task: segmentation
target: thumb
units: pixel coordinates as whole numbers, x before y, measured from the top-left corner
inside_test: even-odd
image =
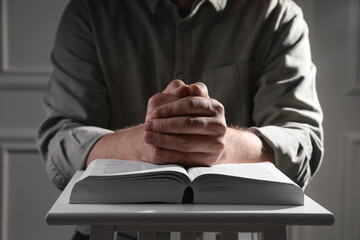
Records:
[[[189,87],[190,91],[190,95],[193,96],[197,96],[209,98],[208,90],[206,85],[204,83],[200,82],[196,82],[196,83],[190,85]]]
[[[181,98],[184,97],[188,96],[190,93],[189,86],[187,85],[182,81],[178,79],[172,80],[162,93],[165,94],[166,94]]]

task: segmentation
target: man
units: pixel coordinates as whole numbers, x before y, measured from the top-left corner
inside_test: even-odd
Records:
[[[55,69],[45,96],[46,117],[39,130],[38,143],[48,174],[58,188],[63,189],[76,170],[83,169],[95,158],[110,158],[152,162],[160,164],[171,163],[209,166],[220,163],[232,163],[270,161],[303,188],[318,169],[323,155],[322,130],[322,114],[315,90],[315,68],[312,63],[308,38],[308,30],[300,9],[291,0],[197,0],[193,1],[147,0],[72,0],[66,10],[60,24],[52,57]]]

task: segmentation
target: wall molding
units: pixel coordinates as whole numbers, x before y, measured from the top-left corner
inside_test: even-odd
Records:
[[[0,146],[4,145],[5,144],[9,149],[13,149],[10,147],[13,145],[9,144],[13,142],[17,143],[17,145],[23,142],[28,143],[33,142],[35,148],[35,139],[37,131],[37,129],[35,128],[0,128]]]
[[[50,74],[18,74],[20,73],[14,74],[1,74],[0,72],[0,91],[3,90],[37,90],[41,91],[45,90],[48,84],[50,76]]]
[[[360,191],[359,187],[360,181],[359,171],[360,167],[360,132],[349,132],[344,134],[343,150],[343,154],[344,158],[343,161],[344,165],[343,184],[343,211],[341,231],[342,231],[342,239],[360,239],[360,228],[359,230],[360,222],[360,208],[359,204],[360,200]]]
[[[349,0],[349,16],[348,20],[349,26],[348,24],[349,29],[348,42],[348,72],[349,76],[348,81],[348,87],[347,93],[353,95],[360,95],[360,70],[358,66],[360,65],[360,49],[359,45],[360,39],[360,0]]]
[[[7,74],[37,74],[41,75],[42,74],[46,74],[50,75],[52,71],[52,68],[46,68],[48,67],[43,68],[33,67],[29,68],[17,67],[10,66],[9,57],[10,52],[9,51],[10,47],[9,32],[9,3],[8,5],[9,0],[0,0],[0,42],[1,40],[0,47],[0,52],[1,56],[0,65],[0,72]]]
[[[8,219],[9,215],[8,208],[9,201],[8,197],[9,185],[9,171],[10,153],[32,153],[36,154],[37,150],[35,142],[35,137],[36,129],[0,129],[0,240],[8,240]]]
[[[8,4],[7,0],[1,0],[0,3],[0,38],[1,42],[0,49],[1,57],[0,64],[0,68],[1,72],[6,70],[7,68],[8,70],[8,45],[9,47],[8,40],[8,13],[7,8],[8,10]]]
[[[0,0],[0,90],[43,90],[46,88],[52,69],[10,69],[8,58],[9,58],[9,51],[8,16],[8,0]]]

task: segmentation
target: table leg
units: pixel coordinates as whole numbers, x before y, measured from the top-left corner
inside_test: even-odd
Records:
[[[180,234],[182,233],[178,232],[171,232],[170,235],[170,240],[180,240]]]
[[[216,240],[216,233],[214,232],[204,232],[203,235],[203,240]]]
[[[263,234],[264,238],[262,239],[267,240],[285,240],[287,239],[286,232],[286,225],[274,225],[272,226],[266,226],[265,225]]]
[[[180,239],[183,240],[196,240],[196,232],[181,232],[180,235]]]
[[[114,231],[115,229],[113,225],[95,225],[91,226],[91,231],[90,240],[114,240],[115,231]]]
[[[222,240],[239,240],[239,233],[235,232],[222,232]]]
[[[154,240],[154,234],[156,233],[152,232],[138,232],[138,240]]]

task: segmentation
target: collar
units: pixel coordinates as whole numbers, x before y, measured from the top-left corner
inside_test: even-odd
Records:
[[[208,0],[213,6],[217,12],[219,12],[223,10],[224,10],[225,6],[226,6],[227,0]]]
[[[198,5],[203,2],[205,1],[209,1],[213,6],[217,12],[218,12],[222,11],[225,7],[227,2],[227,0],[206,0],[202,1],[197,1],[197,3]],[[146,0],[148,6],[152,14],[155,14],[156,7],[160,0]]]
[[[148,6],[152,14],[155,14],[156,7],[159,1],[160,0],[146,0]]]

